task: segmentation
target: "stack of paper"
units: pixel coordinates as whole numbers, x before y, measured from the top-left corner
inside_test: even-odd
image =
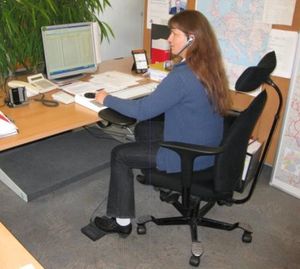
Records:
[[[155,64],[151,64],[149,70],[148,70],[151,81],[152,80],[160,82],[161,81],[167,76],[169,72],[167,71],[165,67],[165,63],[157,63]]]
[[[18,130],[15,124],[5,115],[0,111],[0,138],[16,134],[18,133]]]

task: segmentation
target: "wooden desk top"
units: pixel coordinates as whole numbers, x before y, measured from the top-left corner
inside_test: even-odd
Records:
[[[58,107],[50,107],[44,106],[41,102],[37,102],[31,99],[28,105],[12,108],[5,106],[0,107],[1,111],[14,121],[19,129],[19,134],[0,139],[0,151],[8,149],[28,143],[60,133],[95,123],[100,120],[97,113],[78,104],[74,103],[66,105],[60,103]],[[132,62],[131,58],[106,61],[99,65],[98,72],[103,72],[113,70],[122,71],[120,72],[130,73]],[[51,94],[56,91],[51,91],[46,94],[46,99],[51,99]],[[4,94],[2,90],[0,97],[0,104],[3,103]]]
[[[24,268],[28,268],[43,269],[44,267],[30,254],[14,236],[10,233],[2,223],[0,223],[0,259],[1,269]]]

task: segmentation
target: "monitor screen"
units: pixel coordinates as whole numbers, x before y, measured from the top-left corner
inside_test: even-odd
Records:
[[[86,73],[96,72],[97,68],[97,64],[95,48],[94,44],[93,23],[87,22],[83,23],[76,23],[59,25],[47,26],[41,27],[45,61],[48,79],[52,80],[66,78]]]

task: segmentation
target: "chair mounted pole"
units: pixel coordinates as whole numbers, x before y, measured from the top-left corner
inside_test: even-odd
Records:
[[[248,194],[245,198],[241,199],[233,199],[233,202],[237,204],[241,204],[246,202],[251,198],[257,183],[258,178],[260,174],[264,163],[266,158],[266,156],[275,130],[280,116],[281,108],[282,110],[283,99],[282,94],[279,88],[273,81],[270,77],[264,82],[269,85],[276,91],[277,95],[279,101],[276,113],[274,116],[273,122],[270,131],[265,145],[263,151],[258,167],[253,180]]]

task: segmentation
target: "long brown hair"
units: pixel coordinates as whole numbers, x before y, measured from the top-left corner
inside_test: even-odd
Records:
[[[214,106],[216,111],[222,115],[225,115],[229,108],[231,103],[229,92],[228,80],[226,74],[219,45],[214,32],[209,22],[203,14],[194,10],[186,10],[173,16],[169,21],[169,27],[172,29],[178,29],[185,33],[188,36],[193,35],[194,39],[191,45],[187,48],[186,57],[186,62],[206,88],[208,96]]]

